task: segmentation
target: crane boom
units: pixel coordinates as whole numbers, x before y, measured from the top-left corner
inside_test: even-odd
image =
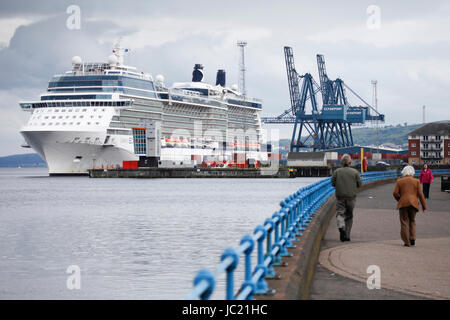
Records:
[[[286,67],[287,72],[289,89],[291,104],[291,108],[293,116],[296,115],[299,108],[300,101],[299,82],[299,78],[295,68],[293,53],[292,47],[284,47]]]

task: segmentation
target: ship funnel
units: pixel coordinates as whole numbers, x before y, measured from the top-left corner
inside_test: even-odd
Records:
[[[226,74],[225,70],[221,69],[220,68],[217,72],[216,81],[216,85],[221,85],[219,86],[225,87],[226,81]]]
[[[192,76],[192,82],[201,82],[203,78],[203,66],[200,64],[195,64],[194,69]]]

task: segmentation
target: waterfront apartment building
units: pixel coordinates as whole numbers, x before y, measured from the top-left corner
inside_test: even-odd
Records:
[[[409,133],[408,138],[408,161],[410,165],[437,164],[450,164],[450,121],[440,122],[429,123]]]

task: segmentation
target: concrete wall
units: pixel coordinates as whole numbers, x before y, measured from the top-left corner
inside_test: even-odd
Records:
[[[281,178],[289,178],[289,170],[285,169],[272,169],[267,168],[261,169],[244,168],[246,169],[230,168],[200,168],[196,169],[190,168],[140,168],[138,169],[107,169],[109,170],[98,169],[90,170],[88,175],[92,178],[210,178]]]
[[[324,152],[318,151],[320,152],[288,152],[288,158],[287,165],[291,167],[312,167],[327,166],[327,161],[338,160],[338,152]]]

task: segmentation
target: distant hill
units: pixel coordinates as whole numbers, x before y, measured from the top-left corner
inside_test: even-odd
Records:
[[[35,153],[31,153],[33,154],[22,154],[0,157],[0,167],[47,167],[47,165],[45,161],[37,154]]]
[[[352,128],[353,137],[355,145],[359,145],[364,146],[381,144],[386,145],[386,144],[399,146],[407,149],[408,141],[408,133],[422,126],[422,124],[406,125],[399,125],[401,124],[395,126],[391,125],[390,126],[380,127],[378,130],[378,140],[376,132],[377,132],[376,127]],[[291,140],[287,139],[280,139],[280,147],[289,146]]]
[[[378,142],[377,139],[377,130],[375,127],[369,128],[357,128],[353,129],[353,133],[354,143],[361,146],[383,144],[383,145],[390,144],[401,146],[404,148],[407,148],[408,142],[408,134],[412,131],[422,126],[422,124],[415,124],[413,125],[401,125],[380,127],[378,130]]]

